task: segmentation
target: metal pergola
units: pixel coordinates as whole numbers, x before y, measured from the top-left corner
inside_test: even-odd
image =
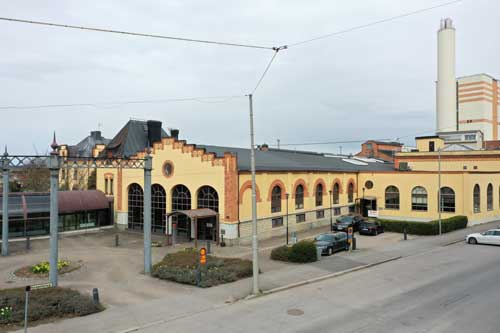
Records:
[[[152,157],[147,153],[144,159],[136,158],[128,159],[124,158],[78,157],[69,157],[59,156],[57,143],[55,139],[51,145],[52,151],[49,155],[9,155],[6,148],[0,159],[0,163],[3,179],[3,199],[2,222],[2,239],[1,256],[9,256],[9,246],[8,242],[9,230],[9,183],[11,170],[22,170],[34,165],[38,168],[45,168],[50,170],[50,256],[49,261],[50,265],[49,278],[50,283],[55,287],[58,283],[58,223],[59,219],[58,202],[59,172],[61,168],[84,169],[106,168],[111,169],[144,169],[144,226],[143,230],[144,240],[144,274],[150,274],[152,266],[151,249],[151,183]]]

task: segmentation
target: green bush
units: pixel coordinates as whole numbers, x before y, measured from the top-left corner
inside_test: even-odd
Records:
[[[40,274],[48,273],[50,269],[50,263],[45,261],[31,267],[31,270],[33,273]],[[59,271],[63,268],[68,266],[72,263],[71,262],[64,260],[59,260],[57,265],[58,267],[58,271]]]
[[[272,250],[271,255],[271,259],[276,260],[292,262],[299,263],[305,263],[317,261],[316,245],[315,245],[314,241],[308,240],[302,240],[290,247],[286,245],[278,247]]]
[[[293,262],[302,263],[314,262],[317,261],[317,253],[316,246],[314,241],[308,240],[302,240],[293,245],[290,252],[289,257],[289,261]]]
[[[285,261],[289,261],[289,256],[291,251],[291,247],[287,246],[288,245],[284,245],[273,249],[271,252],[271,259],[276,260]]]
[[[153,276],[164,280],[168,280],[185,284],[196,285],[196,273],[198,257],[198,251],[195,249],[187,248],[185,250],[166,255],[162,261],[154,265],[152,273]],[[244,260],[236,258],[220,258],[208,255],[206,266],[202,268],[200,287],[209,287],[221,284],[235,281],[239,279],[252,276],[252,262],[248,260]]]
[[[103,310],[102,305],[95,305],[90,296],[85,296],[74,290],[65,288],[49,288],[45,289],[34,290],[30,292],[29,307],[29,321],[32,322],[54,318],[59,318],[89,315]],[[0,325],[20,325],[24,320],[24,314],[25,292],[24,288],[16,288],[14,289],[8,289],[0,290],[0,308],[9,308],[9,314],[0,316]]]
[[[419,235],[435,235],[439,234],[439,221],[435,220],[428,222],[402,221],[392,220],[377,219],[384,227],[385,231],[403,233],[406,226],[408,234]],[[465,228],[467,227],[468,220],[466,216],[456,216],[446,219],[442,219],[441,223],[442,229],[442,233],[445,233]]]

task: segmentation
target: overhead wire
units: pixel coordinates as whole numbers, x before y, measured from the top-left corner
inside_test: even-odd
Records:
[[[372,26],[388,22],[402,18],[418,14],[432,10],[442,7],[449,6],[458,3],[464,0],[454,0],[437,5],[420,9],[413,11],[390,17],[383,19],[352,27],[344,29],[323,35],[300,41],[288,44],[289,47],[293,47],[319,40],[350,32]]]
[[[21,110],[30,109],[61,108],[84,107],[98,107],[111,108],[131,104],[148,104],[167,103],[176,102],[193,101],[201,103],[224,103],[232,99],[244,97],[244,95],[232,95],[228,96],[207,96],[183,98],[162,99],[154,100],[156,99],[146,100],[124,101],[120,102],[86,103],[60,104],[32,105],[20,106],[21,105],[0,106],[0,110]],[[220,99],[222,100],[209,101],[214,99]]]
[[[285,45],[277,48],[276,48],[274,53],[267,65],[264,71],[260,77],[256,85],[252,91],[251,94],[253,95],[257,90],[264,79],[280,50],[283,50],[289,48]]]
[[[197,43],[212,44],[216,45],[238,47],[260,49],[273,50],[277,49],[275,47],[240,43],[225,42],[221,41],[198,39],[163,35],[155,34],[143,33],[110,29],[81,26],[57,23],[40,21],[29,20],[5,17],[0,17],[0,21],[4,21],[28,24],[63,28],[83,30],[89,31],[110,33],[117,34],[163,39]]]

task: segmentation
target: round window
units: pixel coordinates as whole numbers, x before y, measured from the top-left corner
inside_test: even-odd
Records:
[[[370,189],[374,188],[373,187],[373,182],[369,180],[365,182],[365,188]]]
[[[172,162],[168,161],[166,161],[163,166],[163,172],[166,177],[168,177],[172,176],[174,168]]]

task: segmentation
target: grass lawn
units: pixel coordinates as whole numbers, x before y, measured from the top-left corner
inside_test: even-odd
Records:
[[[46,289],[32,290],[30,293],[29,304],[29,325],[33,326],[43,322],[49,322],[58,319],[72,317],[83,316],[102,311],[104,308],[100,305],[95,305],[90,296],[85,296],[74,290],[65,288],[48,288]],[[10,308],[11,312],[6,317],[4,309],[4,314],[2,317],[0,311],[0,332],[18,329],[24,325],[25,288],[0,289],[0,309]]]
[[[158,278],[196,286],[196,272],[198,257],[198,249],[189,248],[172,254],[167,254],[160,262],[154,265],[152,275]],[[235,258],[221,258],[207,255],[207,263],[202,270],[200,287],[208,287],[231,282],[244,278],[252,276],[252,261]]]

